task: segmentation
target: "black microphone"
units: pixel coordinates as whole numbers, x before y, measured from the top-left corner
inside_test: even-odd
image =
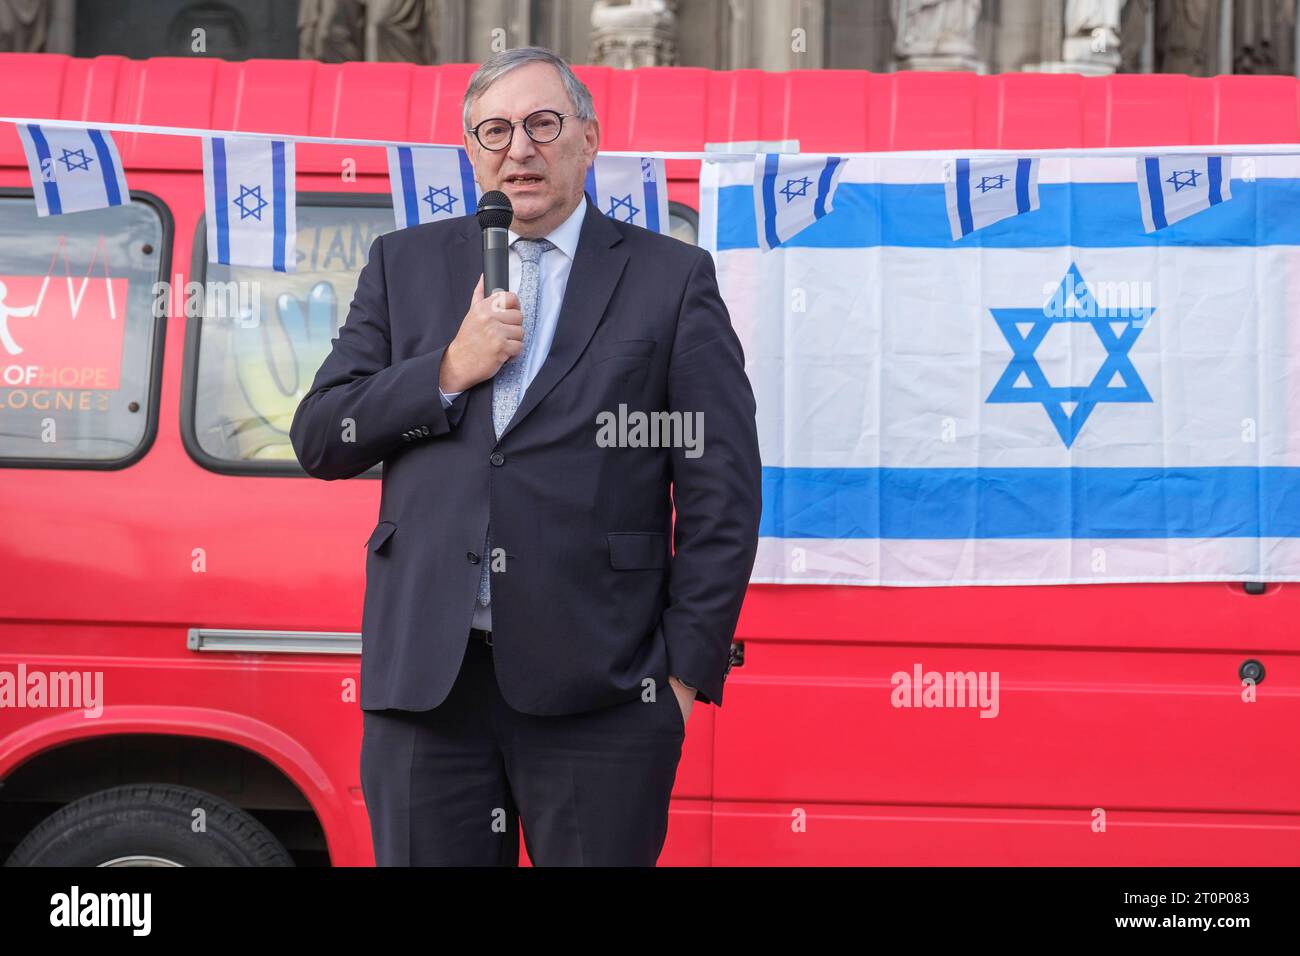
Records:
[[[513,219],[512,205],[508,197],[501,191],[489,191],[480,199],[476,216],[482,231],[484,262],[484,295],[490,295],[500,290],[508,290],[509,281],[508,260],[509,237],[507,231]]]

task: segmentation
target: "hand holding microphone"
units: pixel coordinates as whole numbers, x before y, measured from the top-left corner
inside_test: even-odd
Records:
[[[504,193],[493,191],[482,196],[477,216],[483,234],[484,254],[484,272],[474,290],[468,310],[455,337],[446,349],[440,369],[439,387],[446,393],[459,392],[493,377],[505,362],[521,353],[523,346],[523,316],[517,295],[508,290],[508,228],[513,218],[512,207]],[[485,295],[485,290],[504,290]]]

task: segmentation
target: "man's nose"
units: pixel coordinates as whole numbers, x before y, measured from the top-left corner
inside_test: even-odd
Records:
[[[535,145],[524,129],[522,124],[515,130],[508,153],[510,159],[520,163],[525,163],[535,155],[536,151]]]

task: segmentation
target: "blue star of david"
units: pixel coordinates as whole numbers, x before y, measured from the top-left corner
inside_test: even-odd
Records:
[[[798,179],[788,179],[780,191],[782,195],[786,198],[787,203],[791,202],[794,198],[799,198],[805,196],[809,187],[811,186],[811,181],[806,177],[801,177]]]
[[[444,212],[454,214],[453,204],[458,200],[451,194],[450,187],[440,187],[436,189],[430,185],[427,194],[421,201],[429,203],[432,215]],[[446,201],[439,201],[439,197]]]
[[[620,208],[626,208],[627,214],[621,221],[630,223],[634,222],[636,216],[641,210],[633,205],[631,199],[631,193],[622,197],[610,197],[610,207],[607,213],[607,217],[618,219],[617,213]]]
[[[250,187],[240,183],[240,194],[233,202],[241,212],[241,221],[251,217],[260,222],[262,210],[270,204],[262,198],[260,185]],[[250,204],[249,200],[254,200]]]
[[[94,160],[87,155],[83,149],[69,150],[65,148],[62,151],[62,155],[59,160],[64,164],[67,171],[80,170],[88,171],[90,162]]]
[[[983,176],[977,187],[983,194],[995,189],[1002,189],[1009,180],[1004,176],[1000,174],[994,176]]]
[[[1077,268],[1072,262],[1054,296],[1042,308],[1002,308],[990,310],[1014,354],[986,400],[990,403],[1041,403],[1067,449],[1071,446],[1094,409],[1100,402],[1129,403],[1154,402],[1128,355],[1154,309],[1133,307],[1100,309]],[[1052,326],[1059,322],[1081,322],[1091,325],[1107,353],[1106,357],[1088,386],[1051,386],[1034,354]],[[1077,403],[1071,412],[1066,411],[1062,403]],[[1020,331],[1023,325],[1031,326],[1026,334]],[[1123,328],[1118,333],[1113,326],[1123,323]],[[1015,385],[1023,377],[1029,384]],[[1117,376],[1123,384],[1111,384]]]
[[[1173,185],[1175,193],[1179,192],[1183,187],[1195,187],[1200,174],[1199,170],[1191,169],[1186,170],[1174,170],[1169,178],[1166,182]]]

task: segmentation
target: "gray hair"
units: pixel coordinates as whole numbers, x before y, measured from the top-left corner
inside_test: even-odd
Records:
[[[512,70],[534,62],[548,63],[559,72],[565,91],[572,103],[575,116],[581,120],[590,121],[596,118],[592,96],[589,90],[576,75],[565,60],[551,51],[541,47],[520,47],[499,52],[490,56],[480,65],[471,78],[463,98],[463,129],[469,131],[471,106],[493,83]]]

